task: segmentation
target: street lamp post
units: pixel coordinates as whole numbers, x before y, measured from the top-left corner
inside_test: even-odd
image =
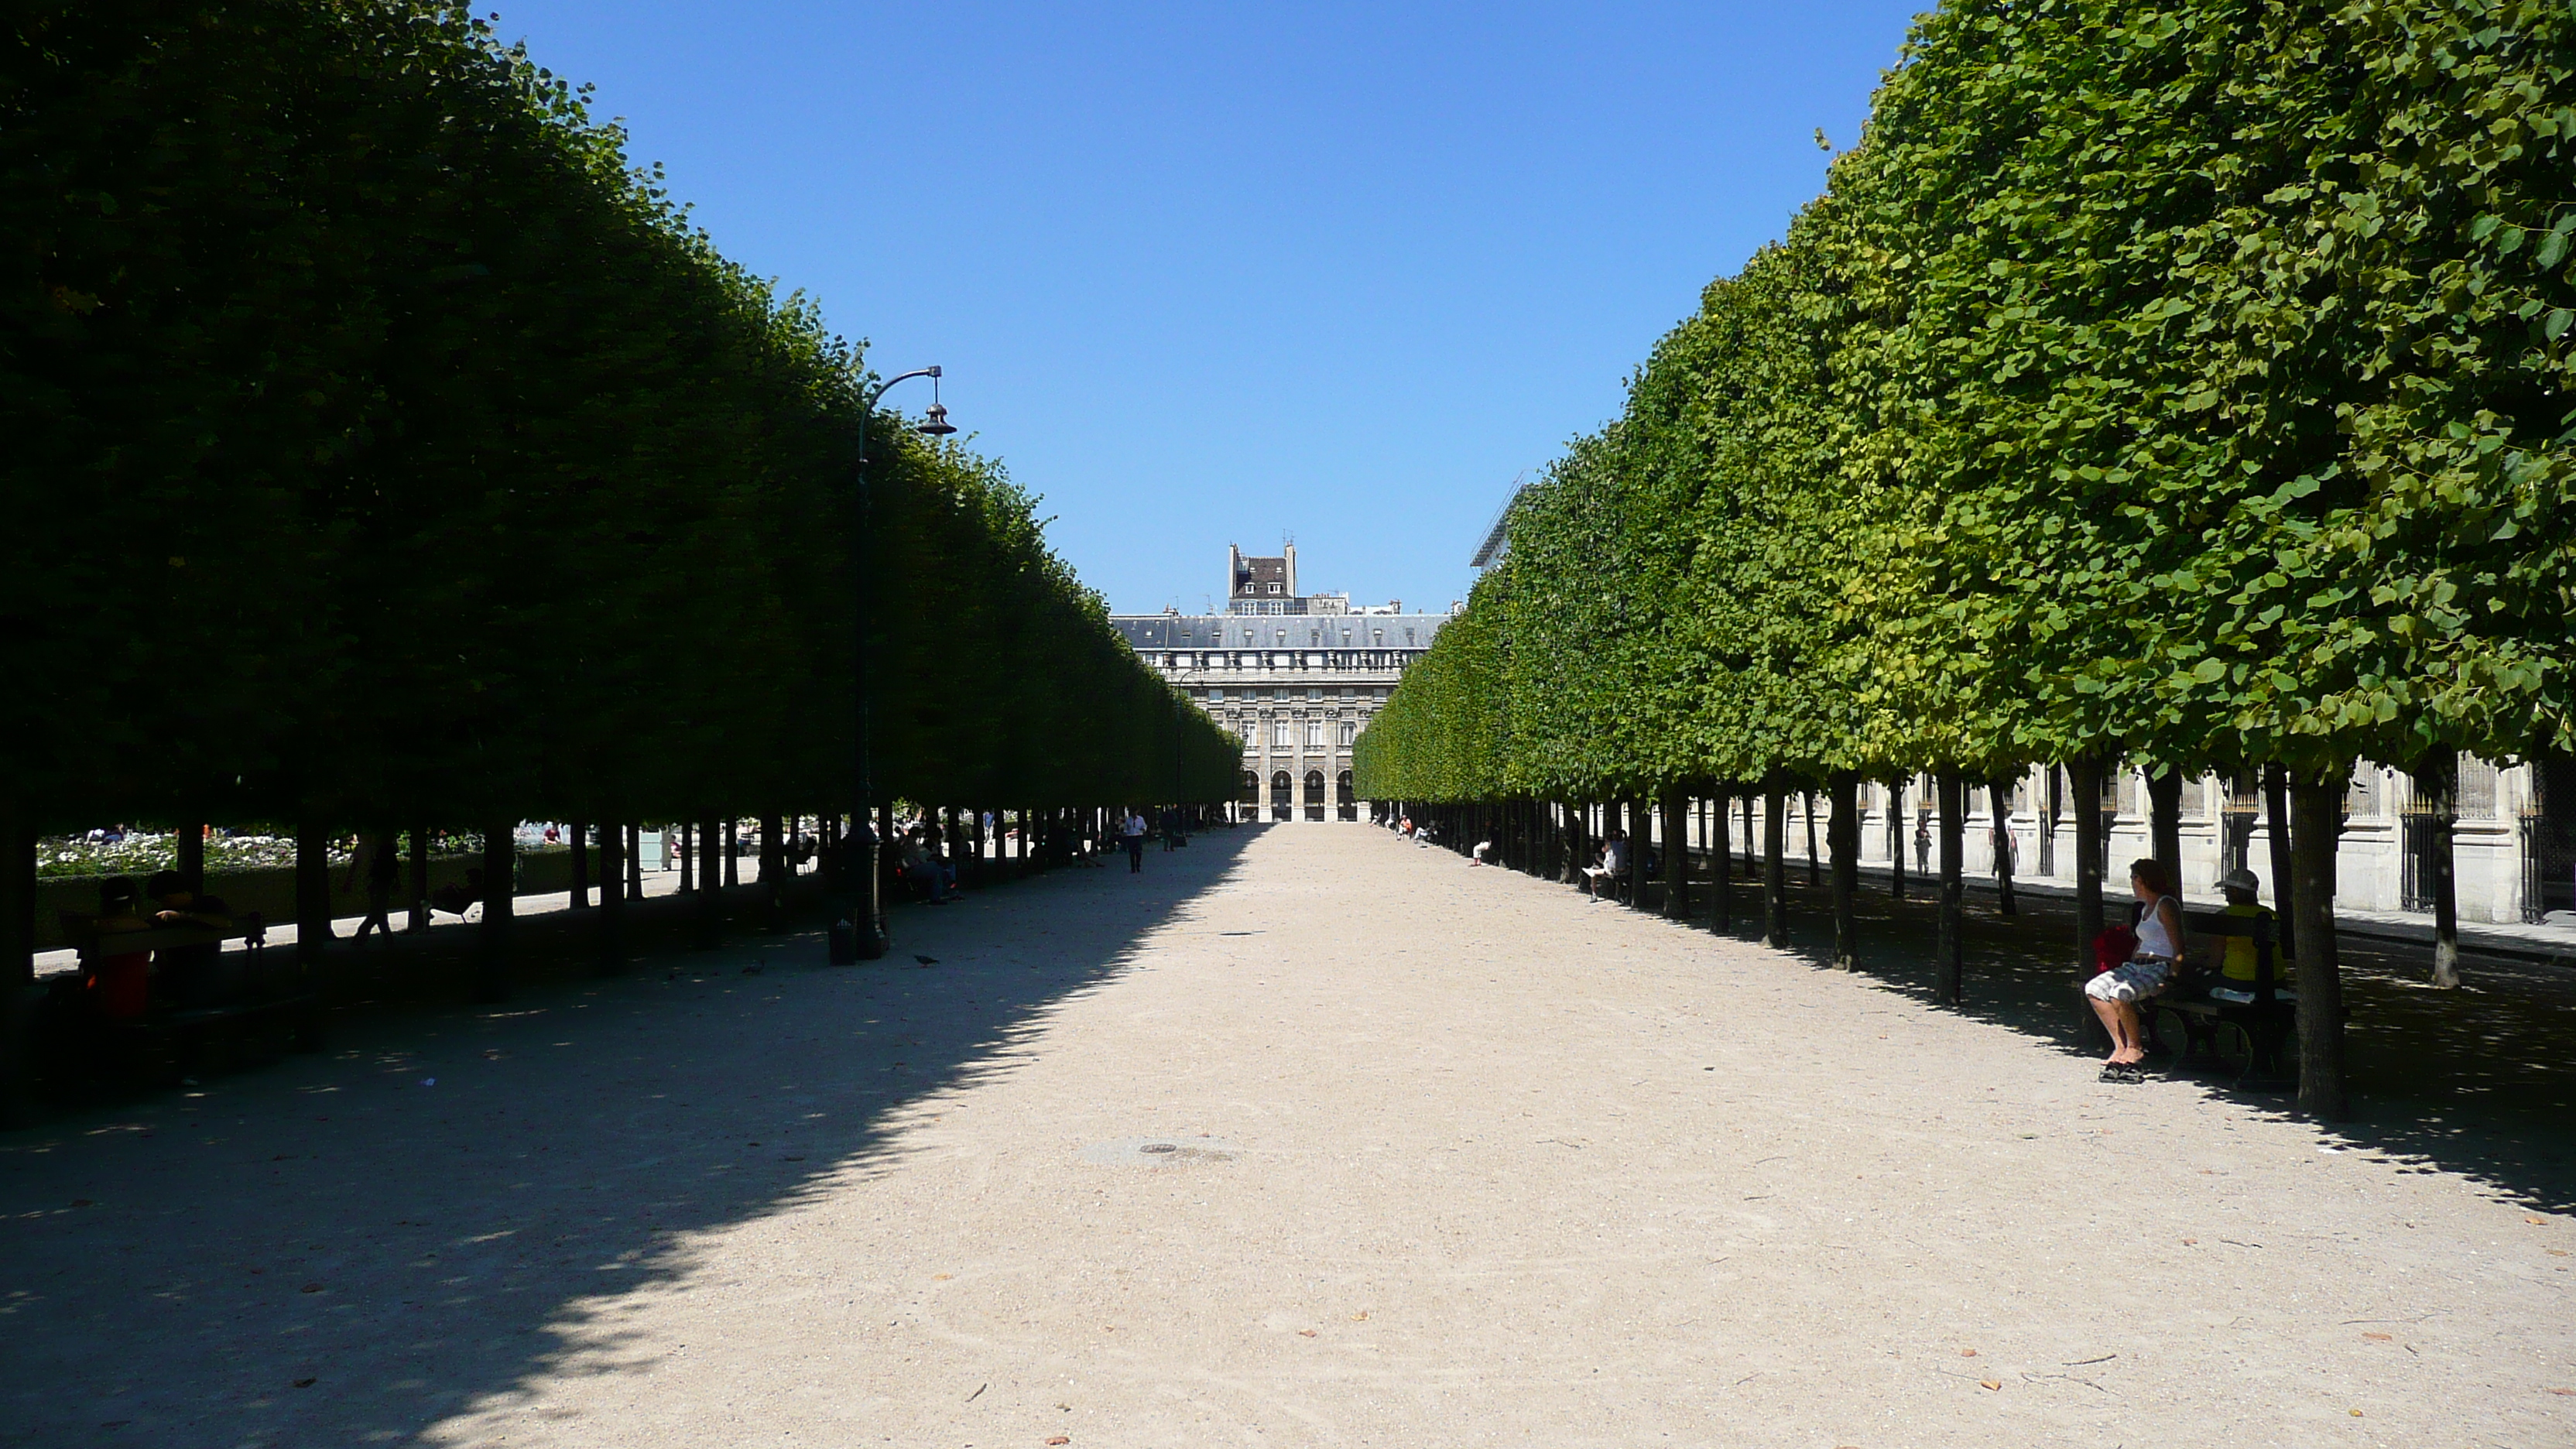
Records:
[[[869,657],[869,551],[873,543],[866,472],[869,431],[878,402],[893,385],[922,376],[934,380],[934,402],[916,431],[934,437],[955,433],[936,397],[941,368],[932,366],[888,378],[869,391],[859,421],[851,567],[855,625],[853,639],[854,739],[851,834],[843,850],[848,874],[842,885],[847,897],[845,914],[832,933],[829,950],[833,965],[881,959],[890,947],[880,890],[879,853],[881,846],[871,819],[874,798]]]

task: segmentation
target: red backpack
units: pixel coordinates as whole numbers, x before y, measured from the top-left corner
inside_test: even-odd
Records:
[[[2136,952],[2138,941],[2135,931],[2127,925],[2112,925],[2098,934],[2093,942],[2096,975],[2108,972],[2130,960]]]

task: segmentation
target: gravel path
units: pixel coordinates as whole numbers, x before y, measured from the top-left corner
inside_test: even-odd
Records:
[[[2177,1080],[2114,1088],[2055,1046],[1748,945],[1720,940],[1352,825],[1218,833],[1126,871],[1069,871],[897,920],[899,966],[829,971],[808,938],[683,957],[615,982],[534,994],[509,1008],[358,1027],[337,1051],[0,1140],[0,1442],[36,1444],[1195,1446],[1219,1444],[2558,1445],[2576,1444],[2576,1229],[2449,1174],[2342,1148],[2306,1126]]]

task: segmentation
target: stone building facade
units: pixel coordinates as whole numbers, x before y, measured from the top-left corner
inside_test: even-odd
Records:
[[[1237,807],[1253,818],[1282,821],[1354,820],[1363,813],[1352,788],[1351,744],[1454,611],[1407,613],[1398,602],[1354,607],[1346,593],[1298,593],[1296,549],[1292,543],[1278,556],[1248,556],[1230,545],[1225,613],[1112,615],[1112,623],[1145,662],[1243,744]]]
[[[2576,922],[2576,760],[2555,754],[2502,766],[2465,755],[2459,760],[2453,855],[2459,916],[2472,922]],[[2340,909],[2405,913],[2430,910],[2432,829],[2428,807],[2406,772],[2365,760],[2352,775],[2337,852],[2337,905]],[[2253,783],[2211,775],[2185,781],[2179,809],[2184,891],[2208,896],[2227,869],[2246,865],[2262,878],[2264,900],[2274,900],[2268,824]],[[2075,873],[2075,802],[2064,770],[2036,766],[2010,785],[2004,805],[2014,876],[2072,885]],[[1932,782],[1923,777],[1898,789],[1875,783],[1861,787],[1861,862],[1880,870],[1900,851],[1907,871],[1929,875],[1938,860]],[[2098,805],[2106,827],[2108,875],[2115,887],[2128,860],[2153,853],[2146,776],[2132,767],[2110,772]],[[1990,789],[1968,789],[1964,872],[1991,877],[1999,844]],[[1806,797],[1791,798],[1784,845],[1793,857],[1803,857],[1810,831]],[[1734,821],[1733,849],[1759,838],[1759,815]],[[1818,840],[1825,838],[1830,808],[1819,796],[1811,829]],[[1694,810],[1693,831],[1706,830],[1704,814]]]

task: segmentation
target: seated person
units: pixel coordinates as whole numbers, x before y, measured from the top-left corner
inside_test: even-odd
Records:
[[[2112,1049],[2104,1068],[2105,1080],[2133,1080],[2148,1048],[2142,1021],[2153,998],[2165,989],[2189,944],[2170,870],[2156,858],[2133,860],[2130,870],[2131,890],[2143,907],[2135,932],[2135,945],[2128,961],[2095,975],[2085,986],[2085,993],[2111,1039]]]
[[[905,833],[904,844],[898,860],[904,876],[918,896],[934,904],[943,903],[944,876],[938,862],[931,856],[922,831],[916,827]]]
[[[101,882],[99,915],[90,924],[99,938],[84,958],[82,986],[94,1010],[107,1020],[132,1020],[145,1014],[149,1004],[149,978],[152,953],[146,950],[117,951],[113,937],[151,930],[152,925],[139,910],[139,892],[133,878],[117,875]]]
[[[1583,867],[1588,895],[1595,901],[1603,899],[1605,887],[1614,897],[1619,884],[1628,877],[1631,861],[1631,847],[1623,831],[1613,828],[1602,843],[1598,865]]]
[[[2210,984],[2207,994],[2211,999],[2241,1005],[2253,1002],[2259,967],[2257,944],[2249,937],[2225,937],[2219,980]],[[2275,913],[2259,904],[2259,878],[2251,870],[2240,868],[2228,873],[2219,884],[2228,903],[2221,914],[2251,920],[2269,920]],[[2276,996],[2295,1001],[2295,993],[2280,988],[2284,980],[2276,948]]]
[[[209,940],[188,945],[159,948],[155,953],[153,972],[159,994],[183,1009],[209,1004],[222,949],[221,940]],[[202,927],[217,932],[230,932],[233,924],[227,905],[217,897],[188,889],[186,877],[174,869],[154,873],[147,881],[146,892],[158,906],[151,919],[160,928]]]

